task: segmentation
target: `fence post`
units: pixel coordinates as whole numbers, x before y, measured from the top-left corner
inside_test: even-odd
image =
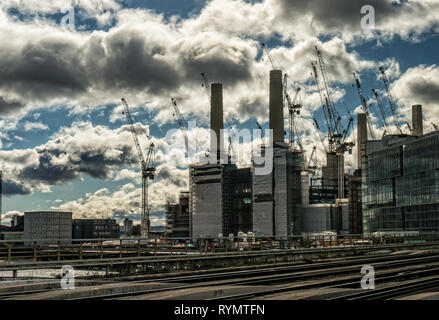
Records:
[[[226,239],[225,242],[225,252],[228,252],[228,245],[229,239]]]
[[[123,241],[124,240],[120,239],[120,243],[119,248],[120,246],[119,251],[119,257],[122,258],[123,256]]]
[[[61,241],[58,241],[58,245],[57,256],[57,260],[60,261],[61,259]]]
[[[158,255],[157,254],[157,237],[154,242],[154,256]]]
[[[79,253],[79,259],[82,260],[83,258],[83,244],[81,240],[80,244]]]
[[[202,241],[203,240],[199,239],[199,253],[202,254]]]
[[[100,241],[100,259],[103,259],[104,255],[103,250],[103,241]]]
[[[37,243],[38,242],[34,241],[33,256],[33,261],[36,262],[37,260]]]
[[[140,239],[138,239],[137,246],[137,255],[139,258],[140,254]]]
[[[11,261],[12,251],[12,245],[10,244],[8,244],[8,263],[12,262]]]
[[[188,252],[188,240],[185,240],[185,253],[187,256]]]
[[[170,240],[170,254],[173,255],[173,244],[174,240]]]

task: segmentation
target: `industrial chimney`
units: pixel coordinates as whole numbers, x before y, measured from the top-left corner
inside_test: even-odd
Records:
[[[282,70],[271,70],[270,73],[270,80],[269,103],[269,125],[273,132],[273,142],[284,142],[284,133],[283,110],[283,93],[282,74]]]
[[[413,131],[413,135],[418,136],[422,136],[423,134],[423,123],[422,110],[422,106],[420,105],[413,105],[412,108],[412,117]]]
[[[214,139],[215,137],[211,137],[210,150],[210,154],[216,154],[218,159],[220,159],[221,149],[221,142],[223,142],[223,138],[221,130],[224,128],[223,117],[223,104],[222,83],[211,83],[211,118],[210,127],[215,133],[216,137],[216,145]]]
[[[359,113],[357,116],[357,156],[357,160],[358,168],[361,169],[361,144],[367,141],[367,125],[366,114],[364,113]]]

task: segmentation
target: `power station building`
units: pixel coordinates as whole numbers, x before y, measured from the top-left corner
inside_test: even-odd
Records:
[[[439,232],[439,131],[423,135],[421,106],[417,105],[412,107],[412,116],[413,130],[412,135],[386,135],[381,140],[365,141],[362,153],[362,183],[363,229],[364,234],[424,233]]]
[[[225,156],[223,145],[223,100],[222,85],[214,82],[211,86],[211,129],[214,134],[211,138],[209,162],[205,164],[194,164],[189,167],[189,182],[190,190],[189,194],[190,232],[191,237],[216,237],[232,233],[236,235],[239,231],[246,232],[251,231],[251,185],[251,169],[238,169],[235,164],[223,163],[223,159],[229,160],[229,155]]]

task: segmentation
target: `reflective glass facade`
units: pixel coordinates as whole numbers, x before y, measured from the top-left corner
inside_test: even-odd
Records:
[[[362,191],[363,213],[363,233],[394,231],[419,231],[420,233],[439,232],[439,131],[417,138],[410,136],[387,136],[380,141],[366,141],[362,154]]]

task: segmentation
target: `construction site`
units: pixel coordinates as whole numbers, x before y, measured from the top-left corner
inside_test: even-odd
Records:
[[[419,235],[439,232],[439,130],[433,123],[435,131],[423,134],[422,105],[412,105],[412,121],[403,121],[410,132],[403,132],[397,104],[391,93],[389,82],[384,69],[379,69],[387,98],[388,108],[382,101],[377,90],[372,90],[378,110],[377,114],[384,130],[382,137],[378,138],[372,122],[371,105],[367,100],[358,75],[353,73],[354,84],[360,99],[362,112],[357,114],[355,119],[351,113],[344,124],[333,98],[326,64],[320,50],[315,47],[317,60],[310,65],[318,91],[326,125],[326,133],[322,130],[317,120],[313,118],[326,154],[326,164],[320,165],[315,157],[316,147],[311,150],[311,155],[308,160],[297,124],[302,106],[298,98],[300,88],[291,96],[288,91],[288,76],[277,67],[268,49],[264,47],[272,66],[267,83],[269,87],[269,128],[272,132],[272,141],[262,141],[260,148],[261,159],[254,158],[251,167],[239,168],[233,163],[222,161],[231,158],[231,142],[229,137],[229,151],[221,149],[224,144],[223,92],[221,83],[209,83],[206,76],[202,75],[210,100],[210,127],[215,134],[211,140],[210,157],[215,156],[216,163],[203,164],[197,163],[191,164],[189,170],[189,190],[185,191],[187,195],[186,226],[179,225],[178,231],[173,231],[172,224],[179,219],[175,210],[181,210],[182,203],[167,204],[167,237],[213,238],[235,236],[241,234],[262,237],[274,237],[293,236],[306,237],[320,235],[338,236]],[[255,174],[256,169],[264,164],[267,150],[272,151],[273,168],[269,174]],[[353,148],[357,148],[357,168],[348,173],[345,167],[345,153],[352,154]],[[175,114],[187,140],[184,121],[174,100]],[[284,127],[284,109],[288,110],[288,132]]]

